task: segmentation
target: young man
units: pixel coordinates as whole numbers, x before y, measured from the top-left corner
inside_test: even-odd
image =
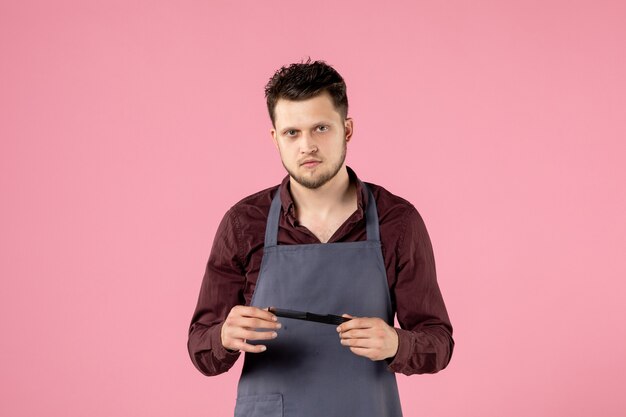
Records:
[[[326,63],[309,61],[278,69],[264,90],[272,123],[271,136],[288,174],[280,184],[244,198],[226,213],[217,231],[189,331],[188,349],[194,365],[205,375],[216,375],[229,370],[242,352],[246,352],[234,416],[402,416],[394,372],[406,374],[435,373],[447,366],[453,351],[452,327],[436,279],[432,247],[422,219],[412,204],[375,184],[362,182],[345,162],[346,149],[353,136],[353,120],[349,117],[345,83],[340,75]],[[337,326],[292,318],[278,318],[267,307],[337,315],[350,319]],[[395,313],[402,329],[393,327]]]

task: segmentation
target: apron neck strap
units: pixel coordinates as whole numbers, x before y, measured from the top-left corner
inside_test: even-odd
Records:
[[[279,186],[273,198],[266,225],[265,240],[265,247],[277,246],[278,227],[281,209],[281,198],[280,200],[281,187]],[[379,223],[376,204],[374,197],[371,191],[364,182],[359,180],[364,190],[368,193],[367,206],[365,210],[366,227],[367,241],[380,241],[379,230]]]

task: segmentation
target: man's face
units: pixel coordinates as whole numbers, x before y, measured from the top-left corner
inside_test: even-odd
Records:
[[[338,111],[334,107],[331,97],[326,91],[309,99],[298,101],[279,99],[275,107],[275,128],[271,129],[272,138],[279,151],[283,165],[291,177],[298,183],[307,188],[314,189],[322,186],[334,177],[344,165],[346,153],[346,146],[352,135],[352,119],[348,118],[344,121]]]

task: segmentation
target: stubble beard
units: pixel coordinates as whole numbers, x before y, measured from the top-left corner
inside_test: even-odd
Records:
[[[283,162],[284,167],[292,178],[299,184],[309,189],[316,189],[322,186],[335,177],[343,165],[345,160],[347,147],[347,143],[344,138],[343,146],[341,156],[339,161],[328,171],[324,173],[317,177],[309,178],[299,175],[295,172],[291,171]]]

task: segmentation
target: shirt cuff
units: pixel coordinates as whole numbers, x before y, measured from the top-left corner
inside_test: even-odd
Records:
[[[388,369],[393,372],[401,372],[406,366],[409,361],[411,349],[412,341],[412,336],[411,332],[403,329],[395,328],[394,329],[398,335],[398,347],[395,357],[387,359],[388,365]]]
[[[240,355],[240,351],[231,351],[227,349],[222,345],[221,338],[221,330],[223,322],[211,328],[210,341],[210,345],[214,356],[218,361],[230,364],[233,364]]]

